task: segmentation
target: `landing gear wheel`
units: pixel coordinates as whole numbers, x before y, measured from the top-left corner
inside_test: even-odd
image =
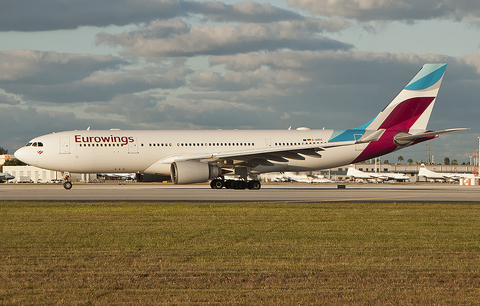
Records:
[[[233,180],[226,180],[225,183],[225,188],[228,189],[235,189],[235,182],[237,181]]]
[[[222,180],[218,179],[215,179],[211,181],[210,185],[212,189],[222,189],[224,185]]]
[[[248,189],[253,190],[259,190],[261,188],[261,184],[260,181],[256,180],[253,180],[248,182]]]
[[[247,185],[247,183],[246,182],[242,180],[237,180],[239,181],[235,181],[234,188],[235,189],[240,190],[242,190],[246,189]]]
[[[241,180],[226,180],[224,181],[220,179],[215,179],[210,182],[211,189],[221,189],[224,187],[227,189],[244,190],[248,188],[248,189],[253,190],[258,190],[262,187],[260,181],[256,180],[249,181]]]
[[[65,181],[67,182],[64,182],[63,186],[66,190],[70,190],[71,189],[73,185],[70,181]]]

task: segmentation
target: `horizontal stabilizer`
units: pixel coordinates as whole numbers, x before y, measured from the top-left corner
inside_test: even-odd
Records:
[[[431,136],[437,136],[441,134],[443,134],[460,131],[467,130],[470,128],[454,128],[452,129],[448,129],[436,131],[422,133],[413,135],[397,136],[395,137],[395,141],[400,142],[409,141],[413,141],[417,139],[423,138]]]

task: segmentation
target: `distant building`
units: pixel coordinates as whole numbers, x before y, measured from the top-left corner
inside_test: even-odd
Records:
[[[14,182],[25,183],[31,182],[34,183],[41,183],[54,182],[51,180],[60,180],[64,178],[62,172],[48,170],[32,166],[3,166],[3,172],[9,173],[15,177]]]

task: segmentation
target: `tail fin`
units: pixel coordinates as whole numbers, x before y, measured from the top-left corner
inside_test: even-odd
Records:
[[[372,121],[365,125],[367,130],[389,129],[394,127],[398,130],[402,130],[408,133],[412,131],[425,131],[443,78],[446,68],[446,64],[425,64],[422,68],[397,96],[391,101],[385,109],[376,116]]]
[[[352,163],[354,163],[389,153],[404,147],[435,138],[440,134],[448,133],[462,130],[464,129],[451,129],[432,132],[426,132],[426,128],[446,69],[446,64],[425,64],[423,67],[416,75],[394,99],[390,102],[386,108],[381,112],[371,121],[361,127],[365,132],[364,136],[356,143],[369,143],[366,147]]]

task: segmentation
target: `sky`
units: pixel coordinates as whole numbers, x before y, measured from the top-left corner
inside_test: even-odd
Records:
[[[36,136],[66,130],[122,128],[127,129],[191,130],[198,129],[284,129],[300,127],[344,129],[357,127],[373,119],[426,63],[435,62],[448,63],[447,70],[428,126],[431,130],[466,127],[471,130],[441,136],[430,142],[430,158],[443,163],[445,157],[467,163],[479,145],[480,127],[480,1],[460,0],[289,0],[253,1],[137,0],[15,0],[0,0],[0,146],[12,153]],[[397,162],[398,158],[428,161],[428,145],[424,143],[384,156],[381,161]]]

